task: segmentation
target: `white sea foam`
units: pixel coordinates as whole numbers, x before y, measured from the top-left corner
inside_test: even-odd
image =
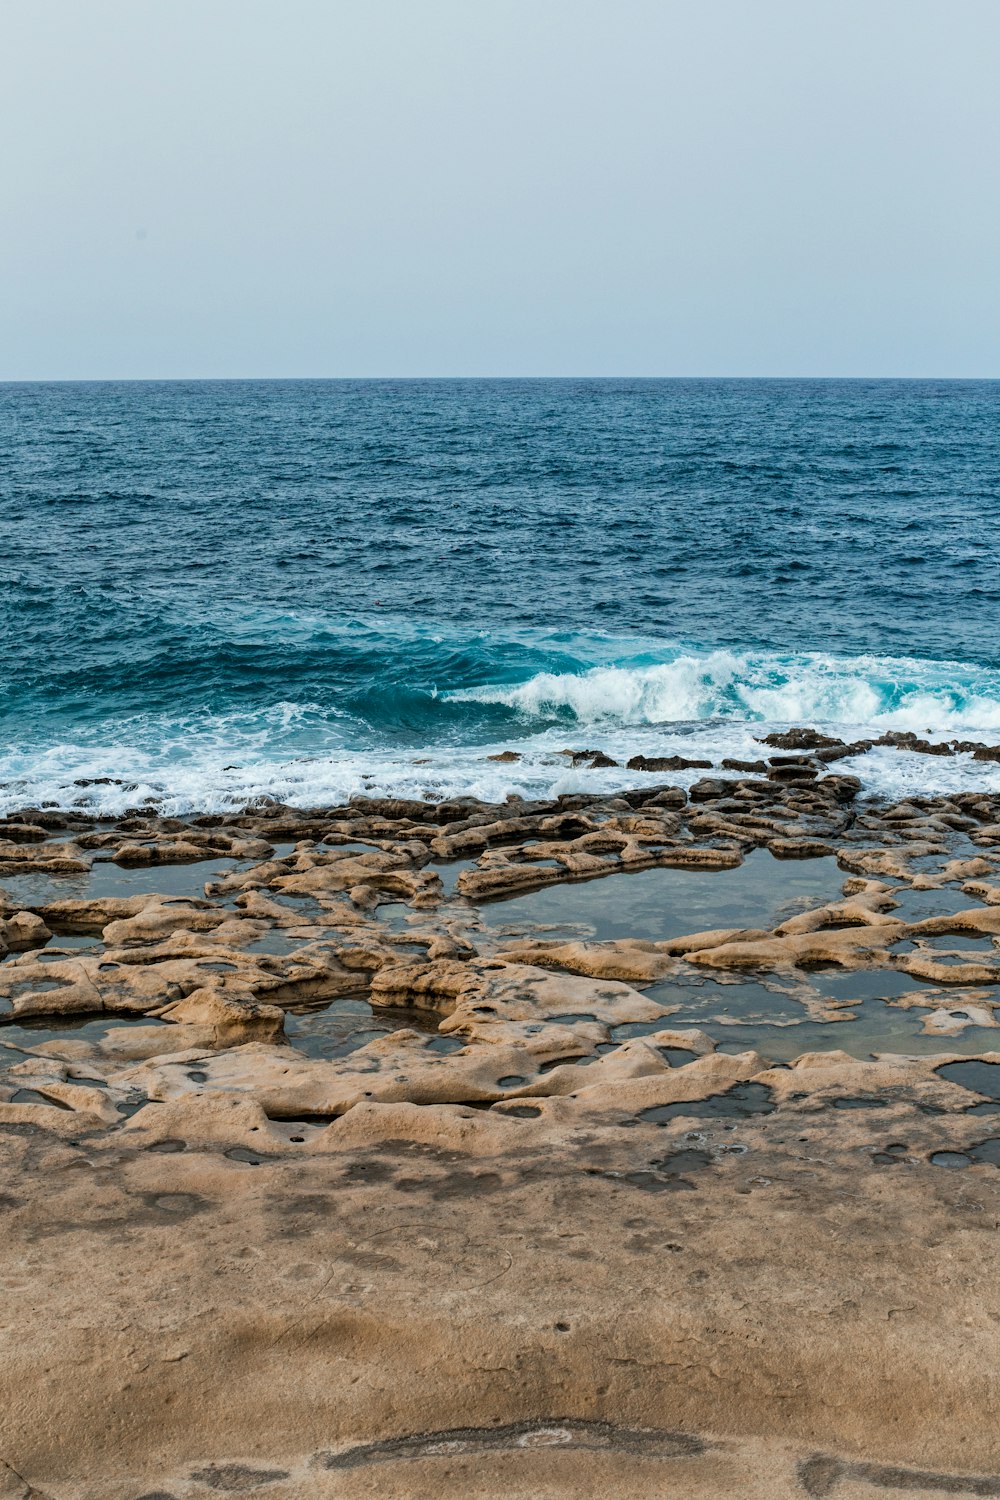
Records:
[[[869,656],[845,658],[819,653],[782,654],[721,651],[681,654],[660,663],[597,666],[580,673],[541,673],[522,683],[485,685],[446,694],[451,701],[503,705],[532,717],[568,714],[582,724],[666,724],[718,718],[917,730],[947,735],[1000,730],[1000,672],[961,663]]]
[[[661,730],[616,730],[568,743],[571,748],[602,749],[621,765],[597,770],[573,767],[570,758],[558,752],[568,746],[566,733],[549,732],[514,741],[464,748],[430,747],[422,752],[338,751],[334,754],[283,758],[255,752],[242,756],[236,764],[213,748],[177,761],[125,743],[101,746],[56,745],[40,756],[0,758],[0,813],[42,805],[73,807],[110,818],[152,800],[165,815],[239,808],[263,795],[300,807],[337,804],[359,795],[439,799],[466,795],[499,802],[511,795],[546,798],[572,792],[610,792],[650,781],[687,785],[707,772],[690,770],[647,775],[625,769],[624,760],[637,753],[711,760],[717,767],[722,758],[754,759],[766,752],[747,725],[716,721]],[[939,757],[882,748],[836,764],[833,770],[860,775],[867,793],[880,796],[941,793],[976,788],[1000,792],[1000,766],[974,761],[970,755]],[[489,756],[515,745],[521,758],[512,764],[490,761]],[[753,725],[758,735],[770,726]]]
[[[682,756],[720,763],[723,758],[758,759],[764,734],[796,724],[817,725],[848,740],[877,736],[887,729],[914,730],[933,739],[955,737],[992,742],[1000,737],[1000,673],[976,666],[901,658],[679,650],[658,661],[636,655],[623,664],[594,666],[578,673],[539,673],[525,682],[427,694],[429,740],[425,748],[395,749],[351,743],[352,726],[316,704],[283,703],[258,711],[195,717],[140,716],[53,744],[9,744],[0,751],[0,813],[45,804],[112,816],[150,801],[167,814],[234,809],[265,795],[301,807],[335,804],[359,794],[437,799],[468,795],[499,802],[508,796],[549,797],[566,792],[619,790],[647,779],[624,766],[631,755]],[[890,796],[980,788],[1000,792],[1000,767],[963,754],[941,758],[880,747],[834,768],[858,775],[870,794]],[[433,734],[437,703],[514,708],[517,717],[493,743],[442,744]],[[574,769],[564,749],[600,749],[621,764],[600,770]],[[688,784],[704,771],[658,774],[657,780]],[[506,764],[488,758],[510,748],[521,758]]]

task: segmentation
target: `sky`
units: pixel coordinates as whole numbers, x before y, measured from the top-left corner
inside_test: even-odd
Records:
[[[438,376],[996,376],[1000,375],[1000,2],[986,0],[0,0],[0,379]]]

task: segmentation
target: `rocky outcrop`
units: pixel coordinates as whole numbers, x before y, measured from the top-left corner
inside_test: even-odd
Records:
[[[338,809],[257,808],[223,821],[128,819],[128,825],[50,828],[27,813],[5,826],[2,860],[45,878],[35,907],[14,884],[0,901],[0,1076],[1,1494],[84,1500],[232,1493],[293,1496],[645,1493],[779,1495],[990,1493],[1000,1485],[990,1413],[998,1402],[994,1224],[1000,1219],[1000,1050],[961,1051],[967,1037],[995,1028],[1000,992],[1000,799],[975,794],[874,805],[817,759],[838,746],[797,735],[774,745],[765,769],[618,794],[499,805],[360,800]],[[800,879],[811,893],[745,927],[711,909],[679,936],[618,938],[506,920],[502,896],[598,879],[601,898],[628,912],[632,876],[660,869],[683,881]],[[927,1051],[837,1045],[878,980],[879,1002]],[[80,895],[93,860],[150,872],[139,894]],[[728,995],[780,995],[783,1021],[753,1030]],[[786,1043],[806,1023],[809,1045]]]

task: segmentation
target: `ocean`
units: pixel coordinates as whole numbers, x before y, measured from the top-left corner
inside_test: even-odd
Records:
[[[335,381],[7,384],[0,389],[0,811],[44,804],[113,815],[150,802],[167,814],[235,808],[265,794],[301,807],[338,802],[354,794],[533,796],[634,785],[644,776],[623,766],[632,754],[757,758],[768,730],[806,723],[851,739],[903,728],[931,737],[1000,740],[1000,382],[711,380]],[[1000,785],[1000,765],[884,748],[836,764],[880,796]],[[593,770],[573,765],[565,750],[600,750],[622,765]],[[657,778],[683,783],[704,772],[676,771]]]

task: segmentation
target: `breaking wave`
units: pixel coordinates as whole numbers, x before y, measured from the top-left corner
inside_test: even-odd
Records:
[[[453,701],[504,706],[534,719],[568,715],[581,724],[663,725],[714,719],[742,719],[758,723],[796,723],[907,730],[944,735],[1000,731],[1000,672],[968,664],[870,655],[844,658],[819,653],[777,654],[717,650],[705,653],[679,652],[667,661],[596,666],[578,673],[542,672],[521,683],[488,685],[458,690],[448,695]]]
[[[759,758],[763,734],[795,724],[820,726],[847,739],[876,738],[890,728],[936,738],[994,739],[1000,738],[1000,672],[984,666],[901,657],[705,650],[583,636],[571,640],[518,642],[516,659],[501,639],[442,640],[438,658],[425,642],[422,679],[406,684],[406,724],[398,711],[403,642],[372,667],[360,713],[355,672],[349,699],[332,690],[302,703],[284,699],[267,706],[136,713],[109,710],[74,731],[9,740],[0,751],[0,812],[39,806],[77,807],[107,817],[147,804],[169,814],[235,809],[264,796],[301,807],[334,804],[359,794],[437,799],[467,795],[489,800],[623,789],[642,778],[625,764],[635,754],[710,760]],[[972,786],[1000,790],[1000,768],[962,755],[939,757],[879,748],[837,766],[860,776],[868,792],[885,795],[943,792]],[[571,749],[601,750],[619,764],[595,769],[572,764]],[[500,661],[516,682],[470,684],[478,649],[483,676]],[[689,769],[662,777],[683,784],[704,773]],[[457,666],[460,686],[448,686],[448,666]],[[562,669],[531,670],[547,658]]]

